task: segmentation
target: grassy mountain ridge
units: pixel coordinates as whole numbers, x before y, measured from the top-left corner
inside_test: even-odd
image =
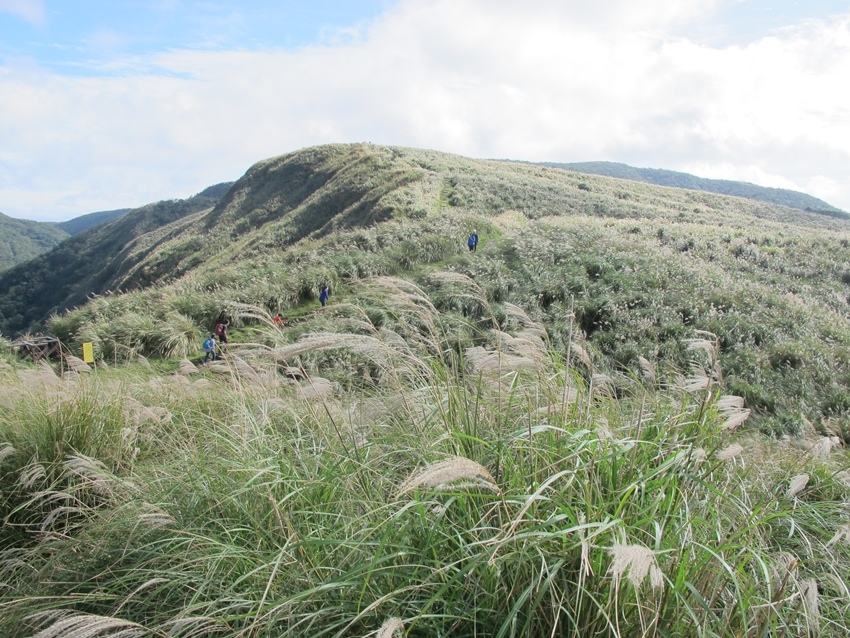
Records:
[[[12,218],[0,213],[0,272],[28,260],[58,244],[69,236],[69,233],[55,225],[32,221]]]
[[[428,273],[435,268],[452,270],[476,280],[492,304],[516,303],[548,327],[554,347],[564,350],[569,342],[569,316],[606,365],[639,372],[642,359],[685,365],[688,339],[699,329],[718,335],[727,383],[753,406],[763,428],[784,431],[799,429],[801,415],[818,423],[850,415],[850,331],[845,327],[850,296],[850,224],[847,220],[736,198],[527,165],[482,161],[429,151],[358,144],[309,148],[255,164],[214,208],[194,213],[139,239],[124,252],[110,288],[139,287],[140,292],[96,299],[74,312],[51,320],[51,329],[65,341],[90,340],[109,359],[124,351],[164,355],[189,354],[212,323],[245,303],[301,317],[315,301],[321,283],[330,282],[337,298],[356,297],[360,284],[374,276],[400,276],[417,281],[436,296],[440,309],[464,316],[480,312],[476,305],[432,289]],[[483,238],[478,254],[469,255],[464,238],[475,227]]]
[[[655,217],[668,214],[683,222],[701,215],[728,217],[740,214],[806,226],[841,228],[841,222],[831,222],[809,214],[757,204],[748,205],[682,193],[658,195],[657,191],[632,188],[627,192],[604,180],[594,192],[579,188],[579,183],[586,187],[587,177],[537,169],[526,170],[520,165],[481,161],[421,150],[354,145],[312,148],[261,162],[252,167],[215,209],[160,245],[158,253],[130,283],[147,285],[161,281],[164,275],[215,268],[224,263],[235,263],[266,251],[282,250],[308,237],[317,238],[390,220],[422,219],[435,211],[450,210],[489,216],[516,209],[532,219],[552,215],[574,214],[619,217]],[[202,241],[208,257],[199,258],[198,251]]]
[[[764,187],[746,182],[727,180],[702,178],[686,173],[662,169],[638,168],[615,162],[598,161],[594,162],[561,163],[545,162],[540,165],[584,173],[608,176],[666,186],[710,192],[757,200],[807,211],[843,217],[848,217],[847,213],[819,199],[807,194],[787,189]]]

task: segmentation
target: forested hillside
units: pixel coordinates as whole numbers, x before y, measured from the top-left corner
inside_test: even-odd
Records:
[[[124,208],[115,210],[95,212],[76,217],[64,222],[59,222],[55,225],[71,236],[78,234],[96,226],[112,221],[121,217],[130,211],[130,208]]]
[[[0,272],[6,270],[15,265],[26,261],[58,244],[69,236],[67,232],[52,224],[12,218],[0,213]]]
[[[0,332],[13,335],[31,329],[37,329],[51,312],[62,310],[84,303],[89,296],[114,288],[121,281],[120,274],[132,265],[127,260],[127,254],[138,239],[149,233],[206,208],[210,208],[218,201],[218,197],[201,194],[185,200],[166,200],[137,209],[109,223],[97,226],[63,241],[51,250],[0,275]]]

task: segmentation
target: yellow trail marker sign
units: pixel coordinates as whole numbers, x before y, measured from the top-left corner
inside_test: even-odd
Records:
[[[83,352],[83,361],[87,363],[94,363],[93,348],[93,342],[85,342],[82,344]]]

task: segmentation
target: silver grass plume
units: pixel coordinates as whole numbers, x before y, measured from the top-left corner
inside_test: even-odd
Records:
[[[37,462],[34,462],[23,469],[20,473],[17,483],[25,489],[31,489],[38,483],[46,479],[47,474],[43,465]]]
[[[734,430],[746,421],[750,414],[750,409],[744,409],[744,398],[733,395],[722,395],[715,403],[715,407],[728,418],[721,424],[721,428],[727,430]]]
[[[429,465],[414,472],[399,486],[398,496],[421,487],[430,488],[437,488],[462,481],[464,486],[477,486],[496,493],[502,493],[489,471],[478,463],[465,457],[454,457]]]
[[[104,496],[114,496],[117,481],[109,472],[106,466],[100,461],[84,455],[83,454],[67,456],[63,464],[66,471],[84,480],[94,493]]]
[[[320,377],[310,377],[299,385],[299,392],[304,399],[311,400],[321,400],[334,394],[334,383],[328,379]]]
[[[809,475],[804,473],[791,478],[789,482],[789,486],[785,495],[790,498],[794,497],[802,491],[807,485],[809,481]]]
[[[587,352],[580,344],[576,343],[570,344],[571,353],[575,355],[585,366],[589,371],[593,372],[593,364],[591,358]]]
[[[845,543],[850,544],[850,523],[848,523],[838,527],[833,537],[826,545],[826,547],[830,547],[839,543],[843,540]]]
[[[805,614],[808,624],[810,635],[818,635],[820,628],[819,597],[818,592],[818,582],[814,579],[806,579],[801,582],[799,586]]]
[[[534,359],[527,357],[514,355],[502,352],[498,350],[493,351],[489,351],[480,346],[474,346],[465,350],[464,355],[471,368],[477,372],[521,371],[525,370],[532,371],[537,369],[537,364]]]
[[[344,348],[366,357],[380,367],[386,370],[393,370],[397,368],[396,361],[407,362],[411,368],[417,368],[427,373],[427,365],[419,359],[403,351],[396,350],[377,338],[371,336],[351,333],[315,333],[302,337],[298,342],[273,350],[276,360],[288,363],[294,361],[297,357],[311,352],[331,349]]]
[[[475,280],[468,276],[460,273],[443,271],[443,272],[432,273],[429,277],[430,280],[438,284],[443,284],[455,286],[464,288],[460,293],[461,298],[467,298],[476,301],[484,307],[489,307],[489,303],[483,290]]]
[[[233,366],[241,380],[257,384],[261,384],[261,378],[257,371],[243,359],[237,356],[233,356]]]
[[[705,371],[698,371],[698,373],[684,380],[682,385],[682,389],[687,392],[696,392],[710,388],[711,382],[710,377],[703,372]]]
[[[839,447],[841,443],[839,438],[835,436],[825,436],[819,438],[812,446],[810,450],[814,459],[828,457],[833,449]]]
[[[638,359],[642,372],[645,378],[652,383],[656,383],[657,377],[656,367],[654,363],[651,362],[647,359],[639,355]]]
[[[596,418],[596,428],[595,430],[597,438],[601,439],[610,440],[614,440],[614,435],[609,425],[608,419],[601,415]]]
[[[663,574],[657,564],[654,552],[645,546],[637,545],[616,544],[607,550],[614,557],[608,572],[612,574],[614,581],[614,587],[618,586],[622,576],[628,571],[627,578],[635,588],[639,588],[648,575],[652,589],[662,589],[664,583]]]
[[[493,330],[492,333],[498,349],[522,356],[526,356],[530,358],[543,359],[546,355],[546,347],[545,342],[536,335],[527,333],[520,334],[519,336],[514,336],[500,330]]]
[[[225,622],[212,618],[204,616],[190,616],[165,621],[160,628],[160,634],[153,634],[157,636],[161,635],[167,638],[207,638],[217,635],[224,635],[228,633],[229,628]]]
[[[744,401],[743,397],[732,395],[721,395],[715,403],[715,406],[719,411],[728,416],[739,413],[744,407]]]
[[[412,283],[399,278],[391,277],[377,277],[367,282],[364,292],[375,296],[379,299],[381,304],[402,319],[404,324],[417,323],[427,327],[431,334],[431,340],[437,334],[436,321],[439,312],[423,290]],[[412,329],[411,337],[416,338],[426,345],[437,345],[426,339],[416,331]],[[415,323],[409,320],[416,319]]]
[[[686,339],[685,342],[689,351],[695,351],[697,350],[705,352],[712,359],[716,354],[716,342],[705,339],[695,338],[693,339]]]
[[[136,623],[116,618],[78,612],[60,610],[37,613],[26,619],[35,625],[48,626],[31,637],[33,638],[94,638],[98,637],[121,638],[140,638],[151,634],[144,627]]]
[[[393,617],[386,620],[379,629],[376,635],[376,638],[393,638],[399,632],[404,632],[404,624],[399,618]]]
[[[215,385],[208,379],[204,378],[200,378],[193,381],[187,388],[188,393],[194,396],[200,396],[210,391]]]
[[[156,529],[169,526],[175,523],[175,519],[169,514],[160,508],[148,503],[144,503],[142,507],[146,510],[137,516],[137,520],[142,524],[148,527]]]
[[[179,366],[177,372],[182,375],[186,376],[200,373],[198,369],[189,359],[180,359]]]
[[[738,456],[743,453],[744,449],[741,445],[737,443],[733,443],[726,448],[722,450],[717,452],[716,457],[719,460],[727,460],[732,459]]]
[[[600,373],[591,375],[591,386],[594,394],[600,394],[609,396],[613,396],[614,382],[610,376]]]
[[[11,444],[7,443],[3,443],[0,447],[0,464],[6,458],[14,454],[16,450]]]
[[[529,335],[533,335],[543,340],[548,340],[548,334],[543,323],[533,321],[522,308],[508,302],[504,302],[503,307],[506,314],[519,320],[524,329],[523,331]]]

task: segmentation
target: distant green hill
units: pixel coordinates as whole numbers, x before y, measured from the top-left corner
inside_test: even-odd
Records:
[[[123,216],[132,209],[124,208],[115,210],[95,212],[80,216],[64,222],[55,223],[55,226],[65,231],[71,236],[78,234],[96,226],[106,223]]]
[[[818,213],[843,217],[848,217],[847,213],[819,199],[804,193],[785,189],[763,187],[745,182],[702,178],[686,173],[660,169],[638,168],[621,163],[597,161],[595,162],[563,163],[544,162],[539,165],[585,173],[631,180],[660,185],[715,193],[746,198]]]
[[[27,261],[49,250],[70,236],[74,236],[122,217],[133,209],[127,208],[90,213],[62,222],[41,222],[11,218],[0,213],[0,272]],[[234,182],[223,182],[206,188],[195,197],[220,199]]]
[[[186,200],[165,200],[136,209],[109,223],[100,225],[70,237],[47,252],[0,274],[0,328],[5,334],[18,333],[37,326],[49,313],[82,304],[91,293],[98,294],[114,286],[116,275],[132,263],[132,258],[126,261],[123,257],[139,238],[169,224],[215,205],[219,197],[208,195],[221,193],[223,189],[218,185]]]
[[[68,237],[69,233],[53,224],[17,219],[9,217],[0,213],[0,271],[4,271],[15,265],[26,261],[52,248]]]
[[[55,223],[55,226],[65,231],[71,236],[78,234],[92,228],[109,222],[122,217],[133,209],[129,208],[124,208],[115,210],[95,212],[73,218],[64,222]],[[213,198],[217,199],[223,196],[234,182],[223,182],[206,188],[196,196]]]

